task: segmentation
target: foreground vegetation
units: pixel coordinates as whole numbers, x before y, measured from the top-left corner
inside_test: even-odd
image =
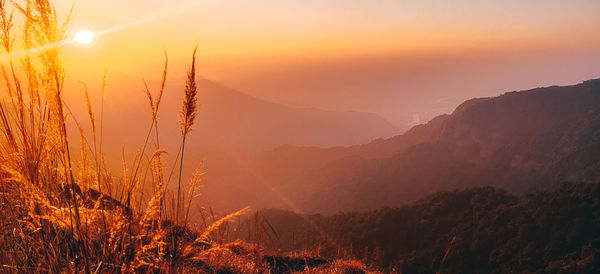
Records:
[[[326,257],[350,256],[358,258],[368,264],[381,266],[385,269],[409,273],[466,273],[508,273],[539,272],[598,273],[600,269],[600,184],[583,184],[564,184],[554,191],[543,191],[516,196],[490,187],[440,192],[409,206],[358,213],[347,213],[330,216],[312,215],[307,216],[280,210],[264,210],[257,213],[261,220],[267,220],[277,233],[269,243],[269,248],[308,249],[320,248],[320,253]]]
[[[130,167],[123,159],[123,173],[116,177],[107,169],[102,144],[103,104],[98,118],[84,86],[82,92],[87,100],[88,118],[87,123],[74,117],[64,100],[64,82],[65,76],[60,57],[68,22],[59,22],[52,4],[46,0],[28,0],[8,3],[2,0],[0,4],[0,42],[6,54],[2,55],[2,77],[5,83],[0,104],[0,254],[0,272],[186,272],[190,271],[213,272],[262,272],[311,271],[325,272],[351,270],[364,271],[364,264],[351,261],[327,261],[308,254],[267,254],[256,246],[237,241],[223,242],[216,231],[228,222],[246,213],[248,207],[217,220],[205,222],[203,227],[197,231],[189,229],[190,206],[202,174],[200,165],[185,190],[182,175],[186,136],[191,131],[196,114],[197,94],[194,56],[188,73],[180,116],[181,144],[176,161],[171,168],[165,167],[161,157],[166,152],[159,147],[157,117],[167,75],[166,60],[160,88],[155,94],[146,87],[151,112],[148,133]],[[71,125],[76,126],[81,134],[75,138],[80,140],[80,161],[75,163],[73,138],[67,134]],[[178,181],[172,185],[173,193],[166,192],[171,181]],[[90,131],[91,135],[85,136],[84,131]],[[151,192],[144,196],[147,189]]]

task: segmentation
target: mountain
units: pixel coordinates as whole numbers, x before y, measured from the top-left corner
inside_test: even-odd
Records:
[[[199,143],[205,142],[228,146],[245,147],[256,149],[267,149],[284,144],[293,144],[309,146],[319,146],[348,145],[364,143],[383,136],[392,136],[398,132],[397,128],[375,114],[355,112],[338,112],[309,108],[293,108],[255,98],[207,80],[198,81],[200,107],[198,111],[197,129],[201,130],[205,129],[208,133],[196,137]]]
[[[302,199],[303,187],[317,187],[313,191],[318,191],[319,186],[314,186],[306,180],[312,180],[312,172],[321,168],[329,163],[334,163],[346,158],[351,159],[357,155],[372,159],[378,159],[388,157],[413,145],[428,140],[437,138],[444,120],[448,117],[442,116],[431,121],[427,126],[423,125],[417,126],[404,134],[388,139],[377,139],[367,144],[344,147],[323,148],[315,147],[301,147],[285,145],[263,154],[256,158],[240,157],[232,153],[216,152],[210,152],[197,154],[198,158],[204,159],[206,170],[201,199],[204,204],[208,204],[218,212],[230,212],[249,205],[255,208],[271,207],[294,208],[297,201]],[[339,170],[339,175],[347,171]]]
[[[587,81],[577,85],[560,87],[556,86],[516,92],[509,92],[497,97],[472,99],[463,103],[451,114],[438,117],[426,124],[415,127],[402,135],[388,139],[374,141],[366,145],[330,148],[300,147],[281,147],[266,154],[256,162],[256,170],[270,185],[274,193],[285,194],[286,203],[271,203],[278,207],[289,208],[297,211],[329,213],[340,211],[377,209],[383,206],[399,206],[416,200],[436,191],[479,186],[493,186],[517,193],[533,189],[552,188],[564,181],[593,181],[600,177],[600,87],[599,79]],[[271,201],[277,201],[276,197],[264,197]]]
[[[382,118],[372,113],[327,111],[319,109],[290,107],[259,99],[205,79],[201,79],[197,81],[198,95],[198,106],[195,124],[187,142],[190,149],[200,151],[222,151],[246,154],[260,153],[282,145],[317,146],[350,145],[365,143],[378,138],[398,135],[399,129]],[[113,73],[108,76],[108,85],[105,97],[107,102],[104,116],[106,128],[105,137],[120,148],[124,142],[126,147],[139,145],[144,139],[150,123],[149,107],[142,80],[125,74]],[[185,79],[168,80],[159,111],[160,132],[161,143],[167,147],[172,146],[176,149],[181,138],[179,127],[179,115]],[[87,111],[84,104],[71,104],[79,107],[76,117],[87,117]],[[155,97],[158,92],[158,83],[149,86]],[[83,97],[80,92],[81,88],[73,88],[76,92],[70,97]],[[94,104],[100,107],[99,97],[96,93]]]
[[[415,126],[405,133],[388,139],[378,139],[366,144],[350,146],[349,147],[339,146],[330,148],[312,147],[303,147],[288,145],[282,146],[261,155],[256,162],[256,167],[259,172],[267,177],[278,176],[283,176],[288,179],[295,177],[305,172],[323,167],[328,163],[334,162],[340,159],[358,157],[366,159],[384,159],[395,155],[415,145],[432,142],[438,139],[442,131],[442,127],[450,116],[448,115],[441,115],[431,120],[428,124]],[[281,181],[282,177],[277,180]]]
[[[263,194],[268,187],[260,181],[251,160],[254,156],[283,145],[316,146],[351,145],[369,142],[378,138],[393,136],[401,130],[375,114],[356,112],[339,112],[308,108],[290,107],[259,99],[205,79],[201,79],[197,81],[198,93],[198,110],[193,128],[187,139],[183,174],[192,174],[198,164],[203,163],[206,171],[203,197],[220,212],[229,212],[264,199]],[[99,86],[89,85],[90,98],[97,121],[102,114],[103,131],[102,140],[109,168],[117,174],[127,165],[131,165],[146,137],[150,126],[150,108],[142,79],[117,72],[108,73],[103,105]],[[181,139],[179,117],[184,88],[185,79],[168,79],[158,114],[160,147],[169,152],[164,158],[168,170],[173,169]],[[92,136],[82,85],[78,84],[67,88],[66,100],[75,121],[82,125],[87,136]],[[149,88],[156,98],[160,83],[149,81]],[[153,132],[150,140],[151,146],[146,148],[146,153],[151,153],[155,149]],[[70,136],[79,136],[79,130],[71,123]],[[189,180],[188,176],[183,177],[184,186]],[[80,142],[73,142],[77,147]]]

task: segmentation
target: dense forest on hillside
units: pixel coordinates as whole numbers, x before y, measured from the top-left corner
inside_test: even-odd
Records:
[[[344,213],[330,216],[314,215],[301,215],[281,210],[263,210],[249,220],[246,235],[257,235],[255,229],[271,231],[271,236],[262,238],[261,242],[269,248],[288,250],[308,250],[332,257],[346,256],[360,259],[374,267],[410,273],[457,273],[472,272],[476,273],[501,272],[600,272],[600,184],[566,183],[554,191],[540,191],[517,196],[489,187],[440,192],[410,205],[399,208],[387,208],[375,211]]]

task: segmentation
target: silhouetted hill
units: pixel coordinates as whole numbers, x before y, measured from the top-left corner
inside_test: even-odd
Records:
[[[248,223],[264,222],[273,228],[276,235],[273,241],[263,241],[268,247],[278,250],[312,250],[319,246],[323,255],[335,257],[346,256],[359,258],[368,263],[382,266],[386,269],[406,273],[514,273],[533,272],[556,273],[597,273],[600,269],[600,184],[563,184],[559,189],[549,192],[541,191],[515,196],[504,191],[489,187],[440,192],[412,204],[398,208],[387,208],[374,211],[337,214],[332,216],[312,215],[300,215],[284,210],[263,210]],[[259,226],[251,225],[251,233],[243,232],[251,236]]]
[[[593,181],[600,177],[600,88],[600,80],[591,80],[574,86],[538,88],[532,90],[506,93],[498,97],[474,99],[461,104],[452,114],[439,117],[425,125],[417,126],[400,136],[384,140],[378,140],[363,146],[341,147],[327,149],[313,148],[283,147],[270,152],[259,161],[257,170],[272,183],[277,191],[284,194],[297,210],[308,212],[334,212],[342,210],[357,210],[374,209],[384,206],[398,206],[415,200],[437,191],[478,186],[494,186],[514,192],[553,187],[564,181]]]

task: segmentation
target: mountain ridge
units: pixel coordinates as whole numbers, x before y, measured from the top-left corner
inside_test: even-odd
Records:
[[[600,122],[600,80],[594,79],[576,85],[560,87],[553,86],[516,92],[508,92],[496,97],[470,99],[459,105],[452,114],[437,117],[427,124],[413,128],[402,135],[372,142],[366,145],[341,148],[315,148],[281,147],[268,153],[257,162],[258,170],[271,181],[276,182],[276,189],[293,197],[288,197],[300,211],[309,212],[329,213],[341,210],[360,210],[373,209],[383,206],[398,206],[437,191],[468,187],[491,186],[502,188],[517,193],[534,189],[554,187],[563,181],[589,181],[600,176]],[[383,153],[379,152],[378,146],[388,149]]]

